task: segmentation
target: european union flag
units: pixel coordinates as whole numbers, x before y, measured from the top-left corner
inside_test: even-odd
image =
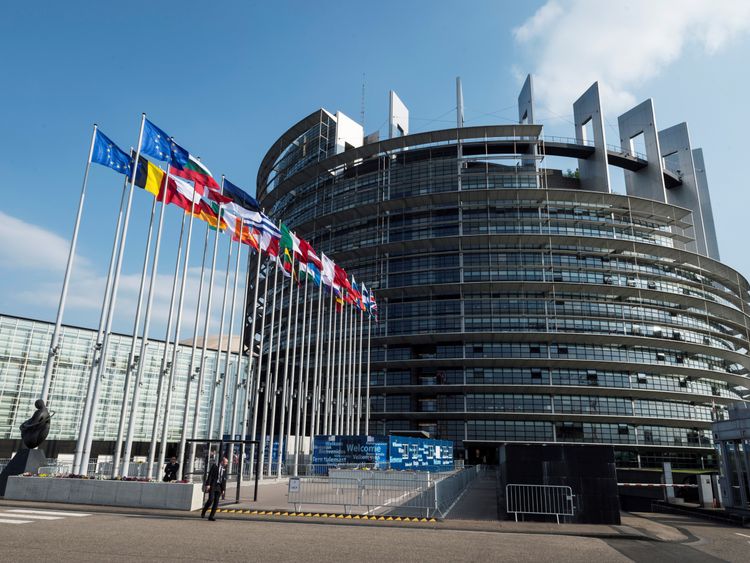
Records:
[[[91,160],[93,162],[109,167],[122,174],[130,174],[132,161],[130,156],[122,150],[101,131],[97,129]]]
[[[254,198],[232,183],[225,179],[223,186],[223,195],[230,198],[237,204],[250,211],[260,211],[259,203]]]
[[[175,166],[183,170],[187,165],[189,161],[189,152],[180,146],[172,140],[170,140],[171,163]]]
[[[170,136],[147,119],[145,121],[142,140],[140,149],[140,153],[161,161],[171,162],[172,158],[172,152],[171,148],[172,142]]]

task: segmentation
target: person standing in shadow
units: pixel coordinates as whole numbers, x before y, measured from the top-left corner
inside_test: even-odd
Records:
[[[219,464],[213,463],[210,468],[204,486],[204,492],[208,493],[208,498],[202,510],[201,516],[203,519],[210,506],[211,510],[208,520],[215,521],[215,513],[220,499],[226,487],[227,475],[228,458],[223,456]]]
[[[164,473],[163,482],[169,482],[176,481],[179,470],[179,464],[174,456],[170,458],[170,462],[165,465],[164,469]]]

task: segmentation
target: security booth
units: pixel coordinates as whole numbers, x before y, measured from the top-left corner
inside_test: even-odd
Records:
[[[728,418],[713,423],[712,428],[715,446],[719,452],[721,475],[719,480],[722,500],[724,507],[728,510],[740,511],[745,513],[750,512],[750,409],[747,402],[732,404],[728,410]]]

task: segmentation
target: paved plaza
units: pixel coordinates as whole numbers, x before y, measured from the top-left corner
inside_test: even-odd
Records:
[[[287,561],[513,561],[612,561],[707,563],[718,561],[744,562],[750,558],[750,530],[678,516],[659,514],[623,514],[622,526],[604,526],[523,522],[505,522],[451,518],[442,521],[421,523],[381,522],[311,518],[252,517],[238,514],[220,513],[216,522],[203,521],[198,513],[74,506],[0,501],[0,561],[38,560],[43,561],[253,561],[260,560]]]

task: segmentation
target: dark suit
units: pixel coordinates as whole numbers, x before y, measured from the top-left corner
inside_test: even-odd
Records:
[[[227,474],[226,467],[213,463],[210,468],[205,482],[204,487],[209,496],[203,508],[201,516],[205,516],[206,511],[211,507],[210,519],[214,519],[215,514],[220,498],[226,487]]]

